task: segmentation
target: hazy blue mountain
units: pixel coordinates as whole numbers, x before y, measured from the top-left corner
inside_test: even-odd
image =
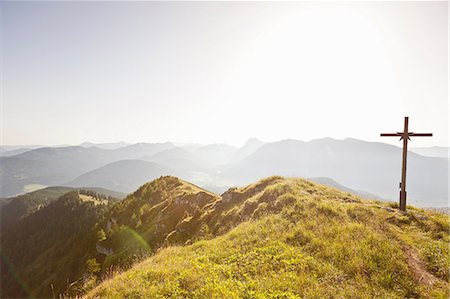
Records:
[[[10,157],[0,157],[0,189],[2,197],[12,196],[23,192],[25,186],[32,184],[40,184],[49,186],[54,185],[59,185],[72,179],[80,174],[105,164],[115,158],[112,155],[98,148],[68,147],[62,148],[41,148]]]
[[[121,141],[122,142],[106,143],[98,143],[84,142],[79,146],[86,147],[97,147],[103,149],[116,149],[120,148],[131,145],[125,142]]]
[[[158,152],[173,147],[172,143],[157,143],[153,144],[143,143],[136,144],[113,150],[109,150],[92,147],[86,148],[79,146],[73,146],[57,148],[40,148],[10,157],[0,157],[0,197],[4,197],[13,196],[24,192],[24,187],[31,184],[39,184],[49,186],[56,185],[60,185],[76,178],[77,176],[105,165],[109,163],[125,159],[135,159],[147,155],[152,155]]]
[[[308,178],[308,180],[330,187],[359,196],[368,199],[372,199],[383,200],[382,198],[377,195],[372,194],[364,191],[362,190],[356,190],[352,189],[340,184],[334,180],[330,178],[324,177],[316,177],[314,178]]]
[[[253,153],[259,148],[266,143],[256,138],[252,138],[248,140],[247,140],[245,144],[241,147],[235,150],[231,158],[232,161],[237,161],[242,159],[248,156]]]
[[[192,152],[197,149],[204,146],[204,144],[194,143],[177,143],[179,142],[173,144],[177,147],[178,147],[182,148],[188,151]]]
[[[43,145],[3,145],[1,146],[0,147],[0,153],[2,152],[15,150],[26,149],[35,149],[43,147],[47,147]]]
[[[0,156],[6,156],[4,157],[17,155],[31,150],[33,149],[31,148],[22,148],[7,150],[3,148],[0,148]]]
[[[207,171],[191,168],[183,169],[183,167],[175,168],[147,161],[139,160],[123,160],[111,163],[86,173],[63,185],[69,186],[94,186],[121,191],[127,193],[139,187],[148,180],[152,180],[161,176],[168,175],[177,176],[186,180],[189,180],[200,186],[211,186],[216,187],[221,178],[216,178]],[[212,188],[216,190],[222,190],[225,188]]]
[[[174,147],[169,149],[162,151],[153,155],[147,155],[140,158],[142,160],[164,165],[176,169],[189,170],[193,171],[198,170],[205,170],[208,166],[208,162],[202,159],[199,155],[192,152],[186,150],[180,147]]]
[[[198,148],[193,151],[193,153],[200,157],[204,161],[211,165],[218,165],[226,163],[231,161],[235,152],[236,152],[237,148],[229,145],[223,144],[213,144],[209,145],[206,145]]]
[[[401,148],[382,143],[368,142],[353,139],[337,140],[329,138],[325,138],[306,142],[294,140],[284,140],[277,142],[265,144],[248,157],[240,161],[223,166],[221,170],[222,177],[229,185],[236,184],[242,185],[266,176],[275,175],[310,177],[329,177],[352,189],[361,190],[375,194],[387,199],[395,200],[398,196],[398,184],[400,180],[401,162]],[[448,161],[441,158],[424,157],[410,152],[408,163],[408,195],[410,203],[421,206],[446,206],[448,194]]]
[[[81,175],[70,182],[65,184],[67,186],[80,187],[78,186],[93,187],[100,187],[128,193],[136,189],[146,182],[159,177],[162,175],[168,175],[183,174],[168,167],[153,163],[140,160],[122,160],[111,163]]]
[[[117,160],[128,159],[137,159],[143,156],[148,155],[153,155],[157,153],[175,147],[171,142],[166,142],[164,143],[138,143],[134,144],[124,147],[113,150],[115,156]]]
[[[448,147],[441,147],[436,146],[432,147],[416,147],[410,148],[410,151],[415,152],[413,153],[419,154],[424,156],[435,157],[445,158],[449,159],[450,148]]]
[[[140,158],[139,160],[147,161],[167,166],[173,169],[183,171],[178,175],[183,179],[188,180],[203,187],[219,192],[224,191],[232,185],[225,185],[216,166],[228,163],[232,161],[237,161],[251,154],[264,143],[256,138],[252,138],[247,141],[242,148],[237,148],[222,144],[215,144],[204,146],[197,146],[187,148],[181,147],[174,147],[160,152],[154,155],[148,155]]]
[[[233,161],[237,161],[253,153],[257,149],[265,143],[255,138],[251,138],[242,147],[238,148],[222,144],[215,144],[203,146],[185,147],[181,146],[171,148],[153,155],[147,155],[139,159],[143,160],[153,162],[169,166],[173,168],[187,170],[200,170],[204,171],[213,166],[228,163]]]

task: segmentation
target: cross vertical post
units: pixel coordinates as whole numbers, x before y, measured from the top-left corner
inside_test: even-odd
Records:
[[[404,121],[404,128],[403,132],[391,133],[383,133],[379,135],[382,137],[394,137],[396,136],[400,137],[400,140],[403,140],[402,168],[401,180],[400,187],[400,191],[399,208],[402,212],[406,210],[406,199],[407,195],[406,188],[406,180],[407,162],[408,140],[410,140],[409,136],[410,137],[431,137],[433,133],[419,133],[409,132],[408,126],[409,118],[405,116]]]
[[[408,133],[408,117],[405,117],[404,122],[404,130],[402,138],[403,138],[403,144],[402,165],[401,186],[400,194],[399,209],[403,211],[407,210],[406,209],[406,183],[407,161],[407,155],[408,141],[409,137],[404,138],[406,137]]]

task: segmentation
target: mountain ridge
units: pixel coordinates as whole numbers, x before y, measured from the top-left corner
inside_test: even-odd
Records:
[[[80,187],[76,188],[63,186],[55,186],[53,187],[49,187],[10,198],[0,199],[3,203],[0,206],[0,235],[18,223],[24,218],[47,206],[65,194],[74,191],[78,191],[89,192],[113,200],[120,200],[125,197],[124,193],[114,191],[96,187]]]

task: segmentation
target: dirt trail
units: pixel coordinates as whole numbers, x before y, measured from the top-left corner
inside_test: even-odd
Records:
[[[403,250],[407,257],[409,266],[413,272],[415,278],[419,283],[431,286],[439,280],[437,278],[427,270],[426,264],[420,259],[417,251],[410,247],[404,246]]]

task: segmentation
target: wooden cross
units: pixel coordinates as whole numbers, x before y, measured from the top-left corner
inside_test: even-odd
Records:
[[[402,171],[400,187],[401,188],[400,193],[399,208],[402,212],[406,210],[406,180],[407,158],[407,150],[409,137],[425,137],[432,136],[432,133],[418,133],[408,132],[408,117],[404,117],[404,131],[395,133],[383,133],[379,136],[384,137],[391,137],[398,136],[400,137],[400,141],[403,140],[403,146],[402,167]]]

